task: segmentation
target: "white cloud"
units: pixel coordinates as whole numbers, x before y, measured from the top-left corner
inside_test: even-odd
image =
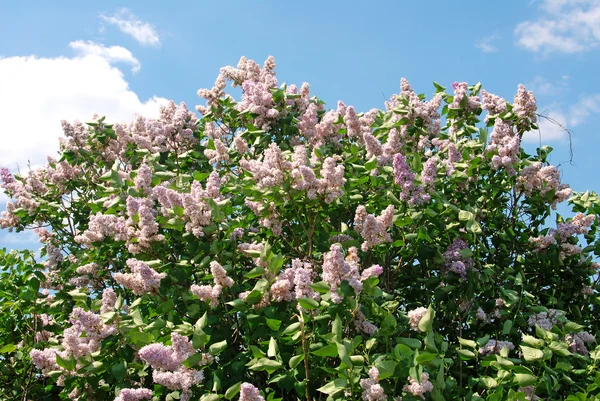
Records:
[[[154,27],[150,24],[142,21],[134,15],[126,8],[122,8],[113,15],[112,16],[101,14],[101,19],[107,23],[115,25],[123,32],[133,37],[138,42],[143,45],[150,46],[160,46],[160,38]]]
[[[58,137],[62,135],[61,119],[87,121],[96,113],[107,116],[107,122],[131,121],[136,113],[154,117],[158,115],[159,105],[168,102],[163,98],[156,97],[143,101],[129,87],[122,72],[112,64],[123,61],[135,66],[134,58],[126,49],[113,47],[107,48],[88,42],[74,42],[70,45],[80,53],[74,57],[39,58],[34,56],[0,58],[0,137],[2,141],[0,148],[0,166],[5,166],[14,171],[18,166],[24,173],[29,160],[33,166],[45,163],[47,155],[55,155],[58,148]]]
[[[538,18],[520,23],[514,30],[517,37],[517,44],[529,51],[547,53],[553,52],[574,53],[586,51],[600,45],[600,0],[539,0],[538,4],[539,14]]]
[[[488,36],[478,39],[475,44],[475,47],[481,50],[482,52],[487,53],[492,53],[498,51],[498,48],[491,43],[493,42],[499,38],[497,34],[493,34],[493,35]]]
[[[569,85],[569,75],[563,75],[558,79],[554,81],[550,81],[542,76],[535,76],[531,82],[526,85],[528,89],[533,91],[535,95],[556,95],[568,89]]]
[[[130,51],[123,47],[119,46],[115,46],[107,47],[101,44],[89,41],[84,42],[80,40],[69,43],[70,47],[83,56],[95,56],[104,59],[110,63],[117,62],[122,62],[131,65],[132,72],[136,73],[140,70],[141,66],[140,62],[134,57]]]
[[[568,133],[565,128],[572,129],[585,124],[600,114],[600,94],[582,96],[578,102],[567,108],[563,107],[559,104],[553,104],[546,108],[537,110],[542,114],[549,118],[539,118],[539,131],[534,131],[526,133],[523,138],[527,142],[539,142],[541,133],[542,142],[550,142],[563,141],[568,138]]]

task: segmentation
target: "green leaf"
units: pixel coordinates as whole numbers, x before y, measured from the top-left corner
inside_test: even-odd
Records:
[[[56,361],[58,365],[68,371],[74,371],[76,366],[76,362],[73,356],[72,356],[68,358],[63,358],[58,354],[56,354]]]
[[[304,360],[304,354],[299,354],[301,355],[296,355],[290,358],[289,363],[290,368],[294,369],[300,362]],[[337,353],[337,350],[336,351]]]
[[[521,373],[515,373],[514,381],[517,384],[521,387],[525,387],[527,386],[536,384],[538,380],[535,376],[531,374]]]
[[[309,310],[315,309],[319,307],[319,303],[315,300],[311,298],[301,298],[297,300],[299,301],[298,302],[302,308]]]
[[[124,362],[120,361],[122,362],[115,364],[111,367],[111,372],[116,379],[120,382],[122,382],[125,376],[126,372],[126,368]]]
[[[341,319],[339,315],[336,315],[336,316],[332,325],[332,334],[334,335],[335,339],[338,343],[342,341],[342,323]]]
[[[216,401],[220,399],[220,396],[217,394],[204,394],[200,399],[200,401]]]
[[[9,353],[10,353],[17,349],[17,347],[13,344],[7,344],[0,348],[0,354]]]
[[[544,357],[544,353],[540,350],[538,349],[525,346],[521,346],[521,351],[522,349],[524,359],[528,362],[534,362],[540,360]]]
[[[502,333],[503,335],[507,335],[510,334],[511,330],[512,330],[513,322],[512,320],[506,320],[503,325],[503,329]]]
[[[555,354],[561,356],[569,356],[572,354],[569,350],[569,348],[567,344],[563,342],[552,341],[548,346],[549,349]]]
[[[434,360],[438,355],[439,354],[433,353],[429,353],[425,352],[420,354],[416,357],[416,362],[421,365],[425,365]]]
[[[321,392],[325,394],[332,395],[337,393],[343,390],[347,387],[348,384],[347,379],[343,378],[339,378],[332,381],[317,389],[317,391]]]
[[[326,283],[322,281],[308,285],[315,291],[322,294],[326,293],[330,291],[330,286]]]
[[[209,352],[213,355],[217,355],[227,348],[227,342],[228,341],[224,340],[223,341],[210,345],[209,350]]]
[[[281,334],[284,335],[291,335],[295,334],[298,330],[300,330],[301,325],[300,322],[296,322],[289,325]]]
[[[488,376],[484,376],[479,379],[479,380],[482,385],[486,388],[489,389],[494,388],[498,386],[498,382],[493,378]]]
[[[273,360],[266,358],[261,358],[255,363],[248,368],[255,371],[266,371],[270,374],[272,373],[283,366],[281,362]]]
[[[433,321],[435,314],[434,310],[433,309],[430,304],[425,314],[421,319],[418,324],[418,328],[423,332],[427,332],[431,330],[433,325]]]
[[[475,341],[471,340],[463,339],[459,337],[458,339],[460,344],[470,348],[476,348],[477,344]]]
[[[311,354],[318,356],[327,357],[334,357],[338,355],[338,348],[336,344],[330,344],[313,351],[311,351]]]
[[[224,397],[228,400],[232,400],[240,391],[242,382],[237,382],[237,383],[229,387],[225,393]]]
[[[469,360],[475,358],[475,354],[473,351],[464,349],[458,349],[456,350],[462,360]]]
[[[568,321],[564,326],[565,331],[568,332],[578,333],[579,332],[583,329],[585,328],[585,326],[578,324],[574,322]]]
[[[278,352],[278,348],[276,340],[272,337],[271,336],[269,343],[267,354],[267,356],[272,358],[276,356]]]
[[[403,344],[413,349],[419,349],[423,346],[420,340],[412,338],[398,338],[397,341],[401,344]]]
[[[278,331],[281,326],[282,322],[281,320],[275,319],[266,318],[266,322],[269,328],[274,331]]]

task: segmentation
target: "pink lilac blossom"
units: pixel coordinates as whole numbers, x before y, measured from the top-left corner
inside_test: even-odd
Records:
[[[166,277],[166,273],[158,273],[144,262],[136,259],[128,259],[126,263],[132,273],[114,273],[113,276],[116,282],[131,290],[135,295],[142,295],[146,293],[156,294],[160,285],[161,280]]]
[[[32,361],[37,368],[40,369],[43,375],[47,375],[49,372],[63,370],[59,366],[56,361],[56,355],[59,354],[63,357],[67,357],[66,352],[64,351],[59,351],[53,348],[46,348],[42,350],[35,349],[31,350],[30,355]]]
[[[393,221],[393,217],[395,209],[393,205],[389,205],[381,214],[382,215],[376,217],[372,214],[368,214],[365,207],[361,205],[356,208],[354,221],[355,225],[354,230],[359,233],[364,240],[361,246],[362,251],[366,251],[370,248],[385,242],[391,242],[391,236],[387,231],[391,226]]]
[[[241,168],[251,173],[254,179],[257,183],[259,187],[264,188],[278,186],[283,182],[285,176],[285,172],[291,169],[291,163],[285,160],[279,147],[276,143],[271,143],[268,148],[264,151],[262,161],[256,160],[250,160],[242,159],[239,163]]]
[[[233,144],[235,148],[238,153],[243,154],[249,151],[249,147],[247,143],[241,136],[237,135],[233,140]]]
[[[514,350],[515,348],[514,344],[509,341],[498,341],[491,338],[484,346],[479,349],[479,354],[484,355],[499,354],[502,349],[506,348],[509,352]]]
[[[255,264],[260,267],[267,267],[268,263],[264,261],[257,257],[252,256],[245,252],[246,251],[255,251],[262,252],[264,245],[260,243],[242,243],[238,245],[238,250],[247,256],[252,257]]]
[[[79,307],[75,307],[71,313],[70,320],[72,326],[64,330],[62,345],[65,351],[69,354],[77,358],[91,354],[99,350],[101,345],[101,340],[115,333],[117,329],[111,325],[105,325],[99,315],[86,311]]]
[[[139,351],[139,357],[147,363],[154,369],[174,371],[179,369],[181,365],[188,357],[194,353],[193,347],[187,338],[174,332],[171,335],[172,346],[166,346],[161,343],[155,343],[144,346]]]
[[[260,394],[258,388],[249,383],[245,382],[241,384],[239,401],[264,401],[264,398]]]
[[[135,178],[134,179],[134,186],[137,190],[145,193],[149,195],[151,191],[152,177],[152,172],[150,168],[149,168],[147,164],[142,164],[138,170]]]
[[[408,378],[410,384],[404,385],[403,390],[414,395],[412,396],[417,396],[423,399],[425,399],[424,395],[425,393],[433,391],[433,384],[429,380],[429,374],[424,371],[421,375],[420,380],[418,381],[411,377]]]
[[[589,353],[588,348],[585,346],[596,342],[594,336],[593,336],[587,332],[581,332],[574,334],[568,334],[565,338],[565,342],[569,345],[569,349],[573,352],[582,355],[588,355]]]
[[[108,288],[103,291],[102,298],[102,303],[100,311],[100,313],[105,313],[113,310],[115,307],[117,296],[115,292],[112,288]]]
[[[513,113],[517,115],[521,119],[534,124],[537,120],[536,113],[537,109],[537,105],[535,97],[533,92],[527,90],[523,84],[519,84],[517,93],[514,98],[513,109]]]
[[[321,277],[330,287],[331,298],[334,303],[340,303],[342,299],[337,292],[340,285],[345,279],[352,287],[357,295],[362,289],[362,284],[358,269],[358,252],[356,248],[352,247],[349,251],[347,258],[344,258],[341,247],[336,244],[330,246],[330,251],[325,254],[323,259],[322,272]]]
[[[211,273],[212,273],[214,281],[216,285],[220,285],[223,287],[229,287],[233,286],[234,282],[231,278],[227,276],[227,273],[223,267],[216,261],[212,261],[210,264]]]
[[[213,164],[222,162],[226,162],[230,160],[229,150],[225,144],[222,140],[218,138],[212,139],[215,149],[205,149],[204,154],[209,160],[209,164]]]
[[[118,396],[113,401],[138,401],[152,398],[153,394],[152,390],[144,388],[133,389],[131,388],[122,388]]]
[[[180,390],[182,391],[180,399],[182,401],[190,400],[191,392],[191,387],[202,382],[204,379],[204,372],[181,367],[179,369],[173,372],[168,371],[156,370],[152,373],[153,382],[163,386],[171,390]]]
[[[164,241],[164,235],[158,234],[159,226],[155,219],[157,213],[153,206],[153,202],[149,199],[145,198],[136,198],[129,196],[126,201],[126,205],[127,213],[129,218],[126,220],[128,241],[127,242],[128,250],[133,254],[137,254],[152,248],[152,243]]]
[[[315,274],[310,263],[301,261],[300,259],[293,259],[291,268],[282,271],[277,277],[274,284],[271,287],[271,299],[277,302],[286,301],[290,301],[294,299],[307,298],[311,298],[317,300],[320,298],[319,294],[313,290],[310,286],[313,282]]]
[[[423,307],[419,307],[415,309],[408,312],[409,324],[412,330],[416,330],[414,331],[420,330],[418,326],[420,321],[427,312],[427,308]]]
[[[218,188],[209,188],[210,179],[208,180],[206,190],[203,189],[201,183],[197,181],[193,181],[190,193],[182,195],[182,201],[184,209],[184,217],[187,222],[185,227],[186,231],[191,233],[198,238],[204,236],[204,227],[205,227],[211,224],[211,210],[206,200],[211,198],[215,200],[214,195],[219,193]]]
[[[113,237],[117,241],[124,241],[128,238],[126,226],[124,218],[113,215],[104,215],[99,212],[97,214],[90,217],[88,228],[82,234],[75,236],[75,241],[80,244],[90,244],[94,242],[100,242],[104,240],[108,237]]]
[[[357,310],[354,321],[355,328],[370,336],[374,335],[374,334],[378,329],[378,327],[372,323],[366,320],[365,315],[359,310]]]
[[[519,135],[516,135],[510,124],[499,118],[495,119],[494,129],[490,136],[490,142],[487,149],[492,155],[492,167],[497,170],[501,168],[506,169],[507,173],[514,176],[516,173],[515,166],[519,159],[520,147],[520,139]]]
[[[507,111],[507,104],[506,100],[496,95],[490,93],[483,89],[481,92],[483,103],[482,109],[488,111],[488,113],[485,118],[485,123],[488,123],[490,117],[495,117]]]
[[[363,391],[362,394],[362,400],[367,401],[384,401],[388,399],[382,387],[379,383],[379,370],[375,367],[371,367],[368,373],[369,377],[368,379],[360,379],[360,385]]]
[[[554,197],[550,204],[556,210],[556,204],[562,202],[570,197],[572,192],[568,184],[560,184],[560,173],[556,167],[549,165],[545,166],[540,162],[534,162],[522,170],[518,178],[517,185],[517,189],[528,197],[538,194],[543,197],[549,192],[554,191]]]
[[[222,292],[223,287],[219,285],[212,286],[208,285],[204,285],[200,286],[196,285],[192,285],[189,290],[201,300],[208,303],[213,307],[218,306],[218,298]]]
[[[528,401],[536,401],[541,399],[541,398],[535,395],[535,387],[531,385],[521,388],[520,387],[517,391],[525,393],[525,399]]]
[[[455,82],[451,85],[454,91],[454,97],[453,101],[449,106],[449,108],[461,108],[464,101],[464,108],[468,111],[473,111],[480,107],[481,107],[481,102],[478,96],[469,96],[468,89],[468,84],[465,82]]]

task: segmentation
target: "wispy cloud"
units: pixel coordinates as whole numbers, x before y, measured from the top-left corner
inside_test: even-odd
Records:
[[[100,18],[107,23],[115,25],[123,32],[131,36],[139,43],[146,46],[160,46],[161,43],[160,38],[154,26],[149,23],[143,21],[131,13],[129,9],[125,8],[121,8],[113,15],[102,14]]]
[[[120,46],[113,46],[109,47],[90,41],[80,41],[69,42],[69,46],[78,52],[81,56],[96,56],[106,60],[111,63],[118,62],[122,62],[131,65],[132,71],[134,73],[139,71],[141,67],[140,61],[136,59],[128,49]]]
[[[588,51],[600,44],[600,0],[541,0],[537,2],[539,14],[537,18],[519,23],[515,29],[516,40],[518,45],[533,52],[548,53],[552,52],[573,53]]]
[[[486,53],[492,53],[498,51],[498,47],[493,44],[494,40],[495,41],[500,38],[499,37],[496,33],[492,35],[483,37],[483,38],[478,39],[475,43],[475,47],[479,49],[483,52]]]
[[[557,103],[552,104],[547,107],[538,109],[540,113],[549,118],[540,118],[539,125],[539,132],[535,131],[529,132],[524,135],[523,140],[530,142],[538,142],[541,134],[542,142],[551,142],[562,141],[568,138],[568,133],[565,128],[572,129],[585,124],[592,119],[596,119],[600,113],[600,94],[594,94],[581,96],[579,101],[569,107],[565,107]]]
[[[567,90],[569,86],[569,81],[570,77],[567,75],[563,75],[558,79],[551,81],[544,77],[540,76],[535,76],[531,82],[527,83],[527,88],[533,91],[537,95],[557,95]]]

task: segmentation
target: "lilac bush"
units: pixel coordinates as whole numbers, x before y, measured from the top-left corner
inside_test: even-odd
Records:
[[[450,91],[437,83],[431,98],[416,93],[406,79],[382,110],[359,111],[341,101],[329,111],[308,87],[279,83],[272,56],[262,65],[242,57],[237,67],[222,67],[213,87],[197,91],[206,102],[194,113],[183,104],[168,103],[156,119],[139,117],[130,123],[113,123],[97,116],[86,124],[64,121],[59,154],[48,158],[48,165],[22,174],[0,169],[1,186],[12,198],[0,218],[2,229],[36,231],[42,245],[42,260],[36,262],[30,253],[1,252],[0,395],[9,399],[134,400],[468,400],[599,399],[598,296],[598,221],[600,200],[595,193],[574,193],[547,159],[551,149],[543,146],[530,156],[520,146],[524,133],[537,129],[536,97],[521,84],[512,103],[473,85],[457,81]],[[564,217],[553,212],[559,203],[568,201],[574,214]],[[243,90],[239,101],[226,93],[228,83]]]

